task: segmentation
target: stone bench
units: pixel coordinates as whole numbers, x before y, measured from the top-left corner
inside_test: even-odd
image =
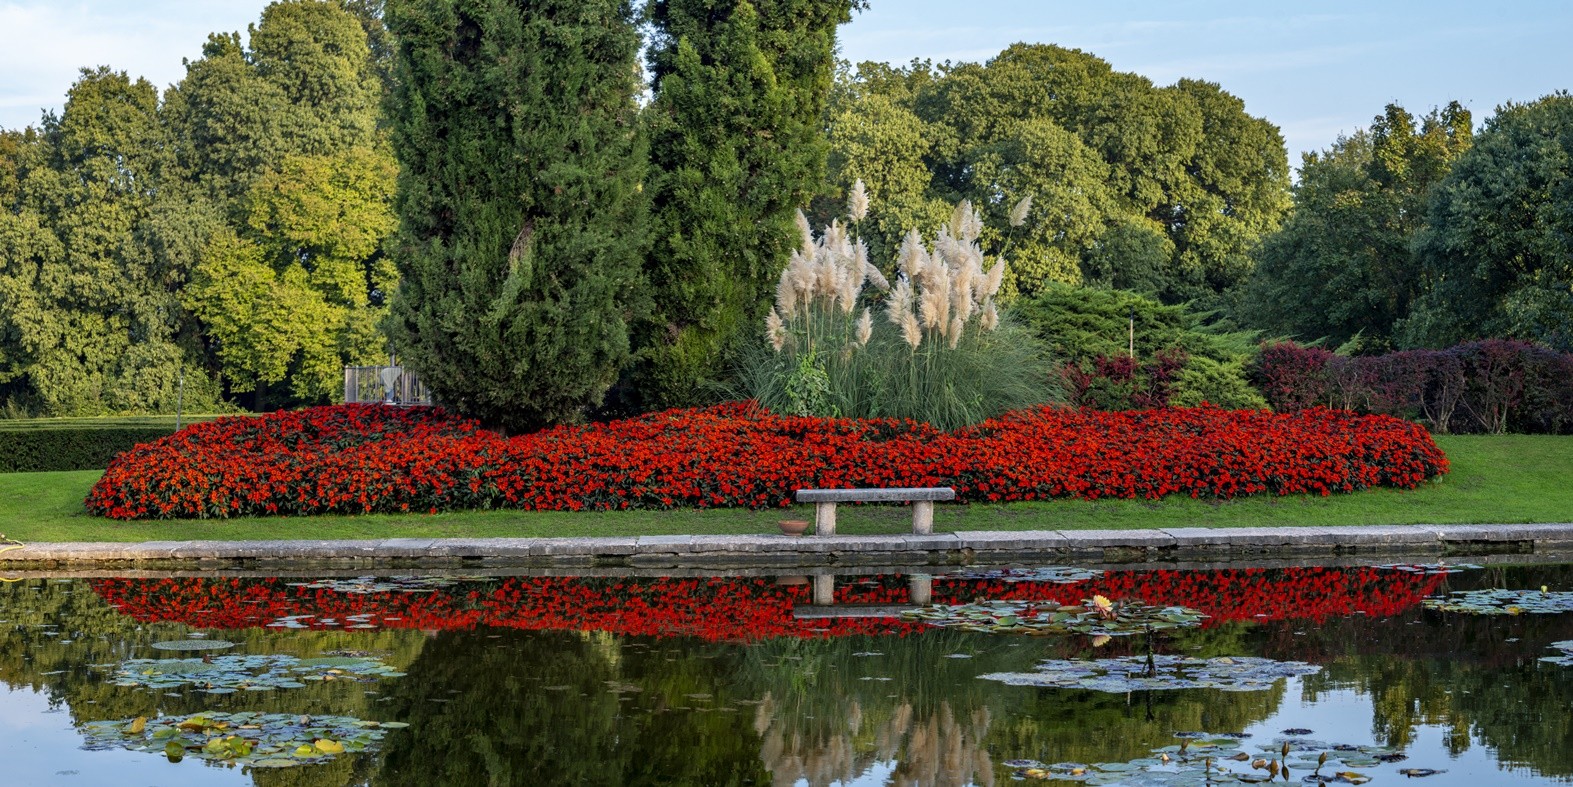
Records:
[[[913,532],[919,534],[929,534],[933,532],[934,501],[950,501],[955,499],[955,490],[948,487],[924,488],[804,489],[797,490],[795,496],[798,503],[815,503],[815,535],[835,535],[837,503],[846,502],[913,502]]]

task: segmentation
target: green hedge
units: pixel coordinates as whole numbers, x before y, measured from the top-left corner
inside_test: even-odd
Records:
[[[174,416],[146,416],[119,418],[39,419],[0,421],[0,473],[104,469],[115,456],[137,444],[151,441],[171,434],[174,430]],[[185,423],[211,419],[218,416],[194,416],[183,419]]]

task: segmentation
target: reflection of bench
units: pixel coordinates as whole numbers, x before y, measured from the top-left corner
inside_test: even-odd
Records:
[[[812,503],[816,504],[815,535],[834,535],[836,526],[836,505],[842,502],[913,502],[913,533],[928,534],[933,532],[934,501],[948,501],[956,499],[954,489],[947,487],[927,488],[804,489],[796,490],[796,501],[802,503]]]

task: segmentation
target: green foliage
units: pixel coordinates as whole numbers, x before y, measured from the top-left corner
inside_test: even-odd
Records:
[[[1295,211],[1280,231],[1266,238],[1256,254],[1257,267],[1238,313],[1244,321],[1270,332],[1310,339],[1325,337],[1337,345],[1360,335],[1363,345],[1378,350],[1392,346],[1394,324],[1406,317],[1423,284],[1419,261],[1409,248],[1424,220],[1427,202],[1452,165],[1472,144],[1470,113],[1454,102],[1418,121],[1395,103],[1373,120],[1371,128],[1341,139],[1325,152],[1306,154],[1295,191]]]
[[[1409,318],[1395,329],[1401,344],[1435,348],[1482,336],[1532,340],[1563,351],[1573,350],[1573,191],[1573,97],[1563,91],[1531,103],[1503,105],[1437,187],[1426,217],[1428,227],[1414,238],[1425,289]]]
[[[849,20],[854,0],[654,0],[646,11],[654,32],[649,59],[654,100],[644,112],[651,143],[652,247],[646,264],[655,310],[638,330],[639,361],[619,393],[623,399],[650,407],[693,404],[704,381],[717,379],[731,361],[740,340],[768,309],[767,294],[794,241],[793,212],[821,188],[827,151],[822,124],[832,77],[835,27]]]
[[[186,402],[197,407],[212,407],[218,390],[179,343],[182,314],[161,261],[146,253],[146,232],[156,214],[157,184],[169,165],[165,131],[159,121],[157,92],[150,83],[102,68],[84,72],[70,92],[62,115],[47,117],[41,134],[6,134],[1,183],[8,203],[0,213],[0,390],[15,407],[57,415],[92,415],[129,411],[162,412],[175,410],[180,369],[186,368]]]
[[[173,411],[182,397],[187,408],[214,409],[223,396],[275,384],[284,394],[254,397],[256,407],[330,399],[343,364],[366,362],[385,345],[375,328],[383,309],[369,301],[372,290],[391,290],[394,274],[379,249],[392,228],[393,159],[376,131],[380,86],[365,39],[375,14],[363,21],[333,2],[287,0],[269,5],[243,47],[240,35],[214,35],[161,103],[153,85],[104,68],[83,72],[59,117],[47,117],[41,133],[5,133],[0,141],[0,396],[18,411],[63,415]]]
[[[343,365],[369,364],[383,353],[383,340],[375,327],[385,310],[371,301],[371,293],[392,291],[397,278],[390,261],[381,254],[380,243],[396,227],[391,205],[397,166],[386,151],[351,150],[336,157],[287,156],[277,170],[258,179],[249,192],[240,228],[221,227],[210,236],[181,300],[203,321],[231,390],[241,392],[288,380],[293,396],[306,401],[330,398],[341,380]]]
[[[396,225],[391,206],[397,167],[377,124],[382,87],[366,35],[380,26],[369,8],[354,12],[341,5],[313,0],[287,0],[267,6],[243,49],[238,36],[211,36],[201,59],[188,63],[186,78],[169,92],[164,112],[173,134],[181,188],[174,198],[200,208],[183,217],[171,215],[154,233],[164,256],[177,257],[187,285],[181,288],[181,303],[199,322],[208,366],[220,375],[231,393],[253,392],[257,408],[328,401],[337,395],[344,364],[365,364],[381,356],[386,344],[375,328],[387,311],[378,300],[394,287],[396,276],[381,247]]]
[[[148,442],[171,434],[174,430],[173,419],[137,419],[116,418],[112,419],[53,419],[0,421],[0,473],[104,469],[115,456],[139,443]],[[211,417],[186,418],[186,423]]]
[[[1205,401],[1226,408],[1264,408],[1267,403],[1246,379],[1245,364],[1255,353],[1259,335],[1253,331],[1241,331],[1182,305],[1164,305],[1150,298],[1129,292],[1050,284],[1033,297],[1020,299],[1013,305],[1019,317],[1048,344],[1053,354],[1072,364],[1087,365],[1100,357],[1123,358],[1130,352],[1132,313],[1134,317],[1134,349],[1136,358],[1148,363],[1165,351],[1183,350],[1186,360],[1175,381],[1170,404],[1190,407]]]
[[[740,394],[753,398],[776,413],[830,417],[911,419],[948,430],[974,424],[1006,412],[1056,400],[1060,396],[1047,353],[1030,330],[1007,320],[993,330],[969,329],[954,349],[940,343],[927,343],[915,352],[891,326],[877,324],[868,345],[849,350],[834,349],[818,354],[776,353],[762,345],[749,350],[742,365]]]
[[[1046,283],[1096,282],[1139,289],[1171,302],[1191,300],[1215,301],[1250,271],[1249,248],[1278,226],[1288,206],[1288,165],[1280,134],[1269,122],[1246,115],[1242,101],[1210,83],[1187,79],[1163,88],[1138,75],[1114,71],[1107,62],[1086,53],[1048,45],[1015,44],[987,63],[934,64],[918,61],[904,69],[866,62],[840,79],[830,120],[834,184],[845,189],[862,176],[882,203],[870,219],[888,238],[891,226],[932,226],[931,205],[970,198],[997,227],[1019,197],[1035,198],[1031,219],[1014,238],[998,231],[985,234],[984,247],[992,257],[1008,252],[1015,275],[1010,288],[1031,296]],[[893,166],[902,158],[921,158],[929,180]],[[887,184],[877,182],[880,171],[900,173]]]
[[[494,0],[401,0],[388,4],[387,21],[398,42],[395,69],[397,87],[389,107],[395,151],[402,167],[397,203],[401,224],[395,258],[403,277],[386,330],[439,400],[488,423],[521,430],[579,418],[600,402],[629,354],[628,325],[644,295],[638,280],[647,206],[642,187],[646,149],[635,127],[637,35],[632,7],[624,0],[544,0],[523,4]]]

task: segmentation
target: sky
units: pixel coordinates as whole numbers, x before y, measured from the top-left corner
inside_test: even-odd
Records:
[[[1184,77],[1213,81],[1245,101],[1247,111],[1280,126],[1294,165],[1302,152],[1322,149],[1368,123],[1393,101],[1420,115],[1455,98],[1473,110],[1478,125],[1505,101],[1529,101],[1559,89],[1573,89],[1573,2],[1562,0],[1362,0],[1325,0],[1315,3],[1203,0],[873,0],[840,31],[841,56],[851,61],[985,61],[1013,42],[1051,43],[1096,54],[1119,70],[1137,72],[1164,86]],[[58,110],[80,67],[107,65],[167,88],[184,75],[183,58],[196,58],[208,32],[242,31],[258,17],[267,0],[0,0],[0,127],[14,128],[37,123],[44,109]]]

